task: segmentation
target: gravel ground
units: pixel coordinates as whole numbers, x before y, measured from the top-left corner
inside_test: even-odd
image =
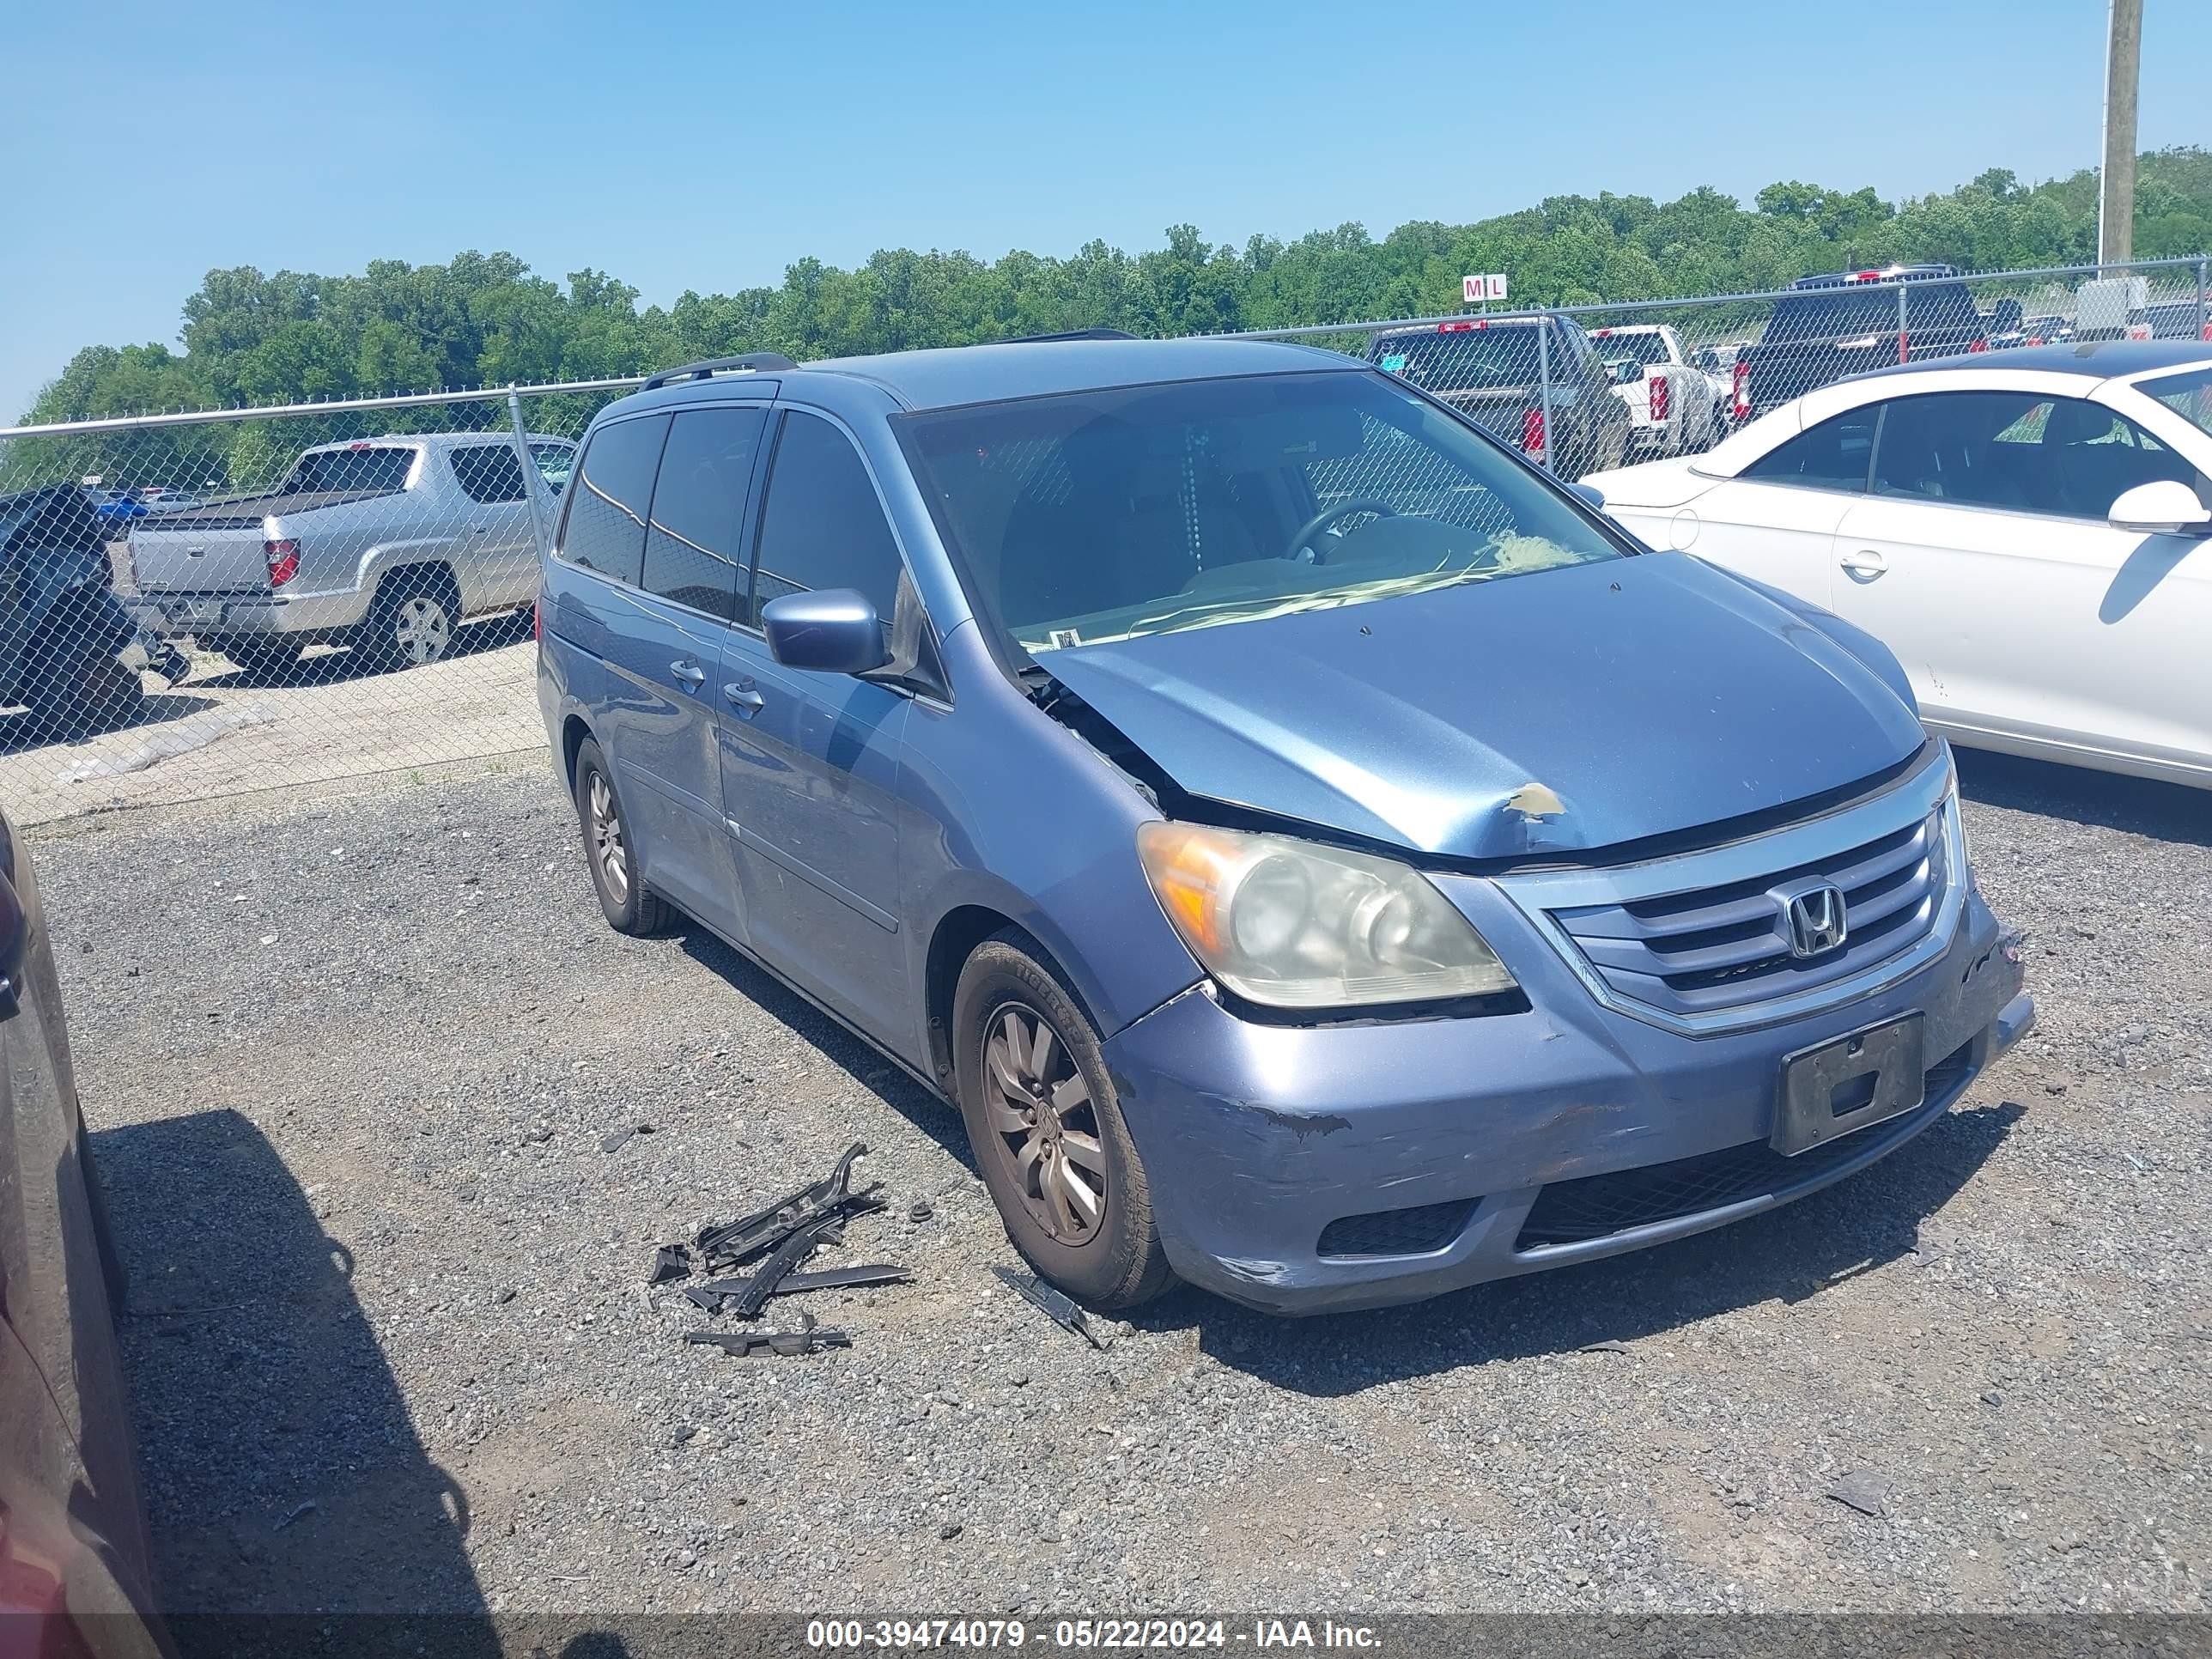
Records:
[[[1379,1313],[1281,1323],[1180,1290],[1096,1352],[1007,1293],[988,1269],[1015,1260],[964,1153],[957,1117],[702,933],[635,942],[601,925],[565,803],[541,773],[92,821],[37,836],[87,1103],[133,1280],[125,1327],[165,1601],[174,1609],[1119,1611],[1297,1607],[1523,1609],[2203,1609],[2212,1561],[2207,1113],[2212,1097],[2212,802],[2185,792],[1969,757],[1969,834],[1995,907],[2027,931],[2043,1028],[1903,1155],[1790,1209],[1662,1249]],[[640,1285],[653,1245],[811,1179],[856,1138],[896,1206],[855,1226],[842,1259],[911,1263],[912,1285],[811,1299],[854,1337],[850,1352],[743,1362],[680,1344],[689,1304]],[[1848,1477],[1871,1514],[1828,1495]]]

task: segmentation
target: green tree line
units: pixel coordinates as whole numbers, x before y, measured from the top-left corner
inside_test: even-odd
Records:
[[[2081,263],[2094,258],[2098,180],[2094,170],[2031,185],[1994,168],[1954,191],[1898,202],[1793,181],[1769,185],[1749,205],[1708,187],[1662,204],[1642,196],[1571,196],[1470,224],[1410,222],[1378,240],[1354,222],[1296,239],[1212,244],[1191,225],[1170,227],[1164,246],[1132,254],[1095,240],[1064,258],[1014,250],[988,263],[963,252],[883,250],[849,270],[807,257],[788,266],[781,283],[640,307],[637,290],[599,270],[575,271],[557,285],[510,253],[462,252],[441,265],[376,260],[356,276],[214,270],[184,304],[180,352],[161,343],[85,347],[40,395],[26,419],[46,421],[632,374],[687,361],[758,349],[809,359],[1101,325],[1158,336],[1416,315],[1454,309],[1465,271],[1508,270],[1516,304],[1567,304],[1774,289],[1804,273],[1899,260],[1940,260],[1978,270]],[[2136,251],[2142,258],[2197,253],[2212,245],[2212,151],[2190,146],[2146,154],[2139,170]],[[210,479],[249,477],[298,446],[299,434],[248,423],[173,437]],[[498,419],[488,406],[417,414],[414,424]]]

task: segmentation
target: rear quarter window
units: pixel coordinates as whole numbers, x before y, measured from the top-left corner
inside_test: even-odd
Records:
[[[570,491],[558,555],[563,562],[635,586],[639,585],[653,481],[671,418],[665,414],[622,421],[603,427],[592,435],[578,466],[576,484]]]
[[[314,452],[303,455],[282,489],[284,494],[314,494],[349,492],[395,492],[404,489],[418,452],[412,447],[362,446],[342,450]]]
[[[449,451],[450,465],[458,483],[473,501],[488,504],[517,502],[526,498],[525,475],[512,447],[505,443],[471,445]]]

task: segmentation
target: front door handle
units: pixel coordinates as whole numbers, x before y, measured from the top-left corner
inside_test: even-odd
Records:
[[[1843,569],[1855,576],[1871,578],[1877,577],[1885,573],[1887,567],[1882,556],[1870,549],[1844,555],[1839,562]]]
[[[726,698],[738,711],[741,717],[749,719],[758,713],[764,705],[765,699],[753,686],[753,681],[748,680],[726,684],[723,689]]]
[[[669,671],[674,678],[694,689],[702,684],[707,676],[704,670],[695,661],[686,659],[672,662]]]

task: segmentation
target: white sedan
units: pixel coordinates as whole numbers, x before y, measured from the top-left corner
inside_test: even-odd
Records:
[[[1607,512],[1652,548],[1680,550],[1826,607],[1887,643],[1911,678],[1927,726],[1959,743],[2212,788],[2212,346],[2197,343],[2109,343],[2028,348],[1899,366],[1820,388],[1762,417],[1705,453],[1589,475]]]

